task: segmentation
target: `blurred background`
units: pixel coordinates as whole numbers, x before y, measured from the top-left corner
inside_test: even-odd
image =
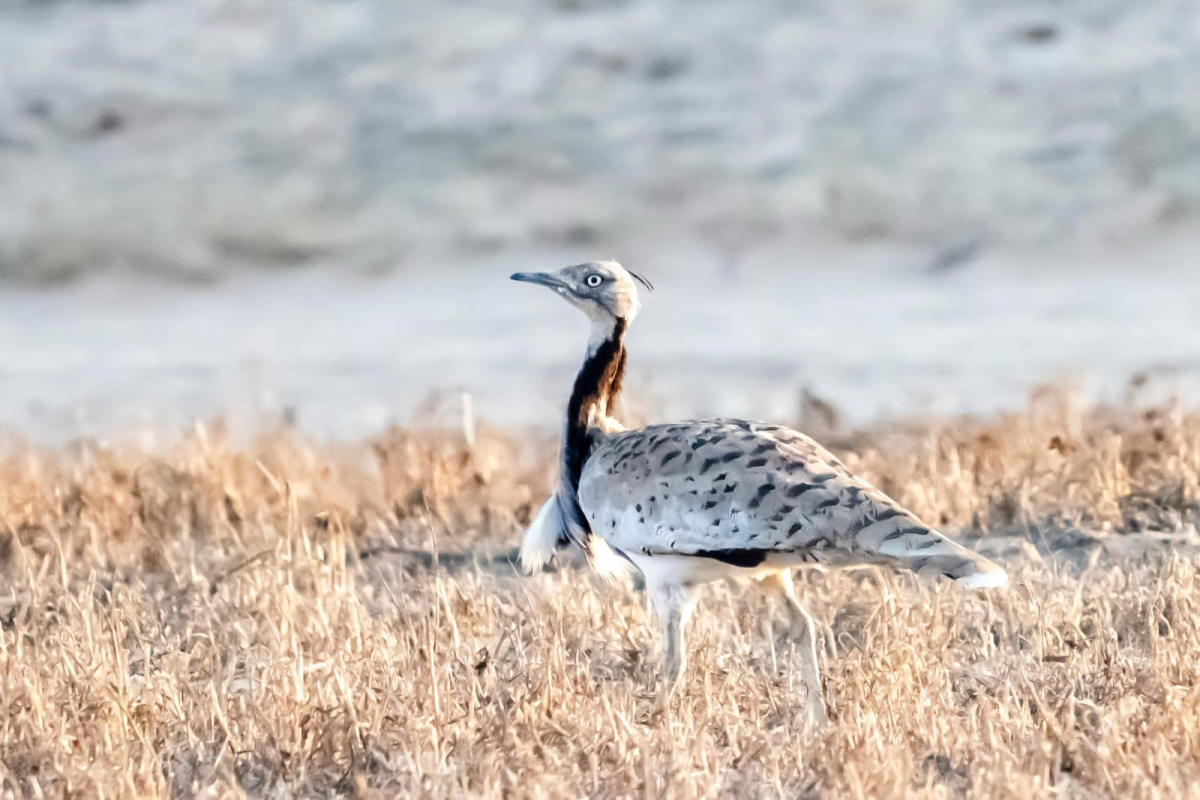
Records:
[[[642,417],[724,414],[790,419],[830,402],[843,422],[1013,408],[1041,381],[1068,381],[1083,399],[1123,402],[1131,393],[1194,393],[1200,386],[1200,6],[1188,0],[958,0],[826,0],[731,3],[714,0],[461,0],[439,3],[338,0],[148,0],[139,2],[0,1],[0,426],[12,436],[60,442],[79,436],[157,435],[220,414],[242,431],[285,420],[319,436],[361,436],[394,422],[441,424],[459,417],[465,392],[479,418],[499,424],[555,426],[585,343],[585,319],[552,295],[506,281],[510,272],[615,257],[658,284],[631,335],[630,403]]]

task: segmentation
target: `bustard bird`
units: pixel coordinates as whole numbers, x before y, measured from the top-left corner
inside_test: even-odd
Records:
[[[785,426],[733,419],[690,421],[625,430],[613,416],[626,365],[625,333],[639,311],[638,285],[653,288],[643,277],[612,261],[581,264],[550,272],[513,274],[512,279],[546,286],[583,311],[592,322],[586,355],[569,400],[563,434],[559,483],[523,537],[520,560],[528,571],[540,570],[563,540],[580,545],[596,569],[610,573],[629,563],[641,571],[664,632],[665,672],[659,708],[670,700],[685,667],[684,633],[700,584],[729,577],[757,579],[787,602],[802,659],[811,721],[824,718],[813,621],[795,596],[790,569],[803,565],[891,564],[980,588],[1004,586],[1007,574],[994,564],[937,533],[869,483],[850,472],[841,461],[810,438]]]

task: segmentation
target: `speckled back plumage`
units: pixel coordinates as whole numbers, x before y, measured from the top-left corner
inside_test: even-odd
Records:
[[[660,425],[604,436],[594,446],[579,482],[579,502],[595,534],[619,551],[651,556],[669,554],[708,557],[736,567],[753,568],[765,563],[825,563],[833,565],[898,562],[918,572],[963,579],[988,571],[989,563],[940,535],[870,484],[852,474],[838,459],[807,436],[783,426],[728,418]]]
[[[631,568],[640,571],[663,628],[665,683],[656,708],[664,710],[687,664],[683,635],[701,583],[729,578],[755,578],[785,600],[802,655],[801,674],[807,693],[807,715],[814,725],[825,716],[813,621],[796,596],[790,567],[813,562],[835,565],[886,563],[948,578],[975,588],[1003,586],[1007,579],[1000,567],[941,536],[867,482],[853,475],[836,457],[804,435],[783,426],[732,419],[700,420],[626,430],[613,415],[626,363],[625,332],[640,308],[637,285],[652,289],[648,281],[614,262],[587,262],[551,272],[518,272],[511,279],[547,287],[584,312],[592,323],[588,349],[567,404],[559,480],[554,494],[542,507],[522,539],[521,562],[529,572],[538,572],[560,545],[578,544],[599,572],[611,576]]]

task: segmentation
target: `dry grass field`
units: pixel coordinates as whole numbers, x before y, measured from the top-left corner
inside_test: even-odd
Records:
[[[999,419],[887,426],[824,438],[843,459],[913,509],[1007,566],[1014,581],[1009,589],[982,594],[875,570],[800,574],[800,592],[825,632],[824,679],[832,719],[822,731],[805,733],[795,655],[777,637],[784,621],[753,588],[719,584],[707,591],[691,630],[691,670],[674,707],[660,718],[650,715],[658,673],[658,634],[638,587],[605,586],[574,562],[537,578],[523,578],[508,559],[521,530],[549,487],[554,442],[484,429],[470,447],[460,433],[398,430],[360,444],[317,444],[285,431],[237,448],[215,423],[156,453],[80,442],[54,451],[12,444],[0,463],[0,797],[564,796],[1174,797],[1200,793],[1200,585],[1195,552],[1200,473],[1200,414],[1173,407],[1078,409],[1065,392],[1034,395],[1026,411]]]

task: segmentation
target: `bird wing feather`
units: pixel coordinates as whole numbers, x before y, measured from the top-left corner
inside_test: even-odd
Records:
[[[920,572],[927,566],[956,579],[993,568],[990,563],[945,538],[866,481],[852,474],[839,459],[807,436],[784,426],[738,420],[704,420],[653,426],[606,436],[593,450],[580,479],[579,502],[595,534],[620,551],[644,554],[713,555],[734,559],[739,553],[792,554],[811,561],[835,564],[899,562]]]

